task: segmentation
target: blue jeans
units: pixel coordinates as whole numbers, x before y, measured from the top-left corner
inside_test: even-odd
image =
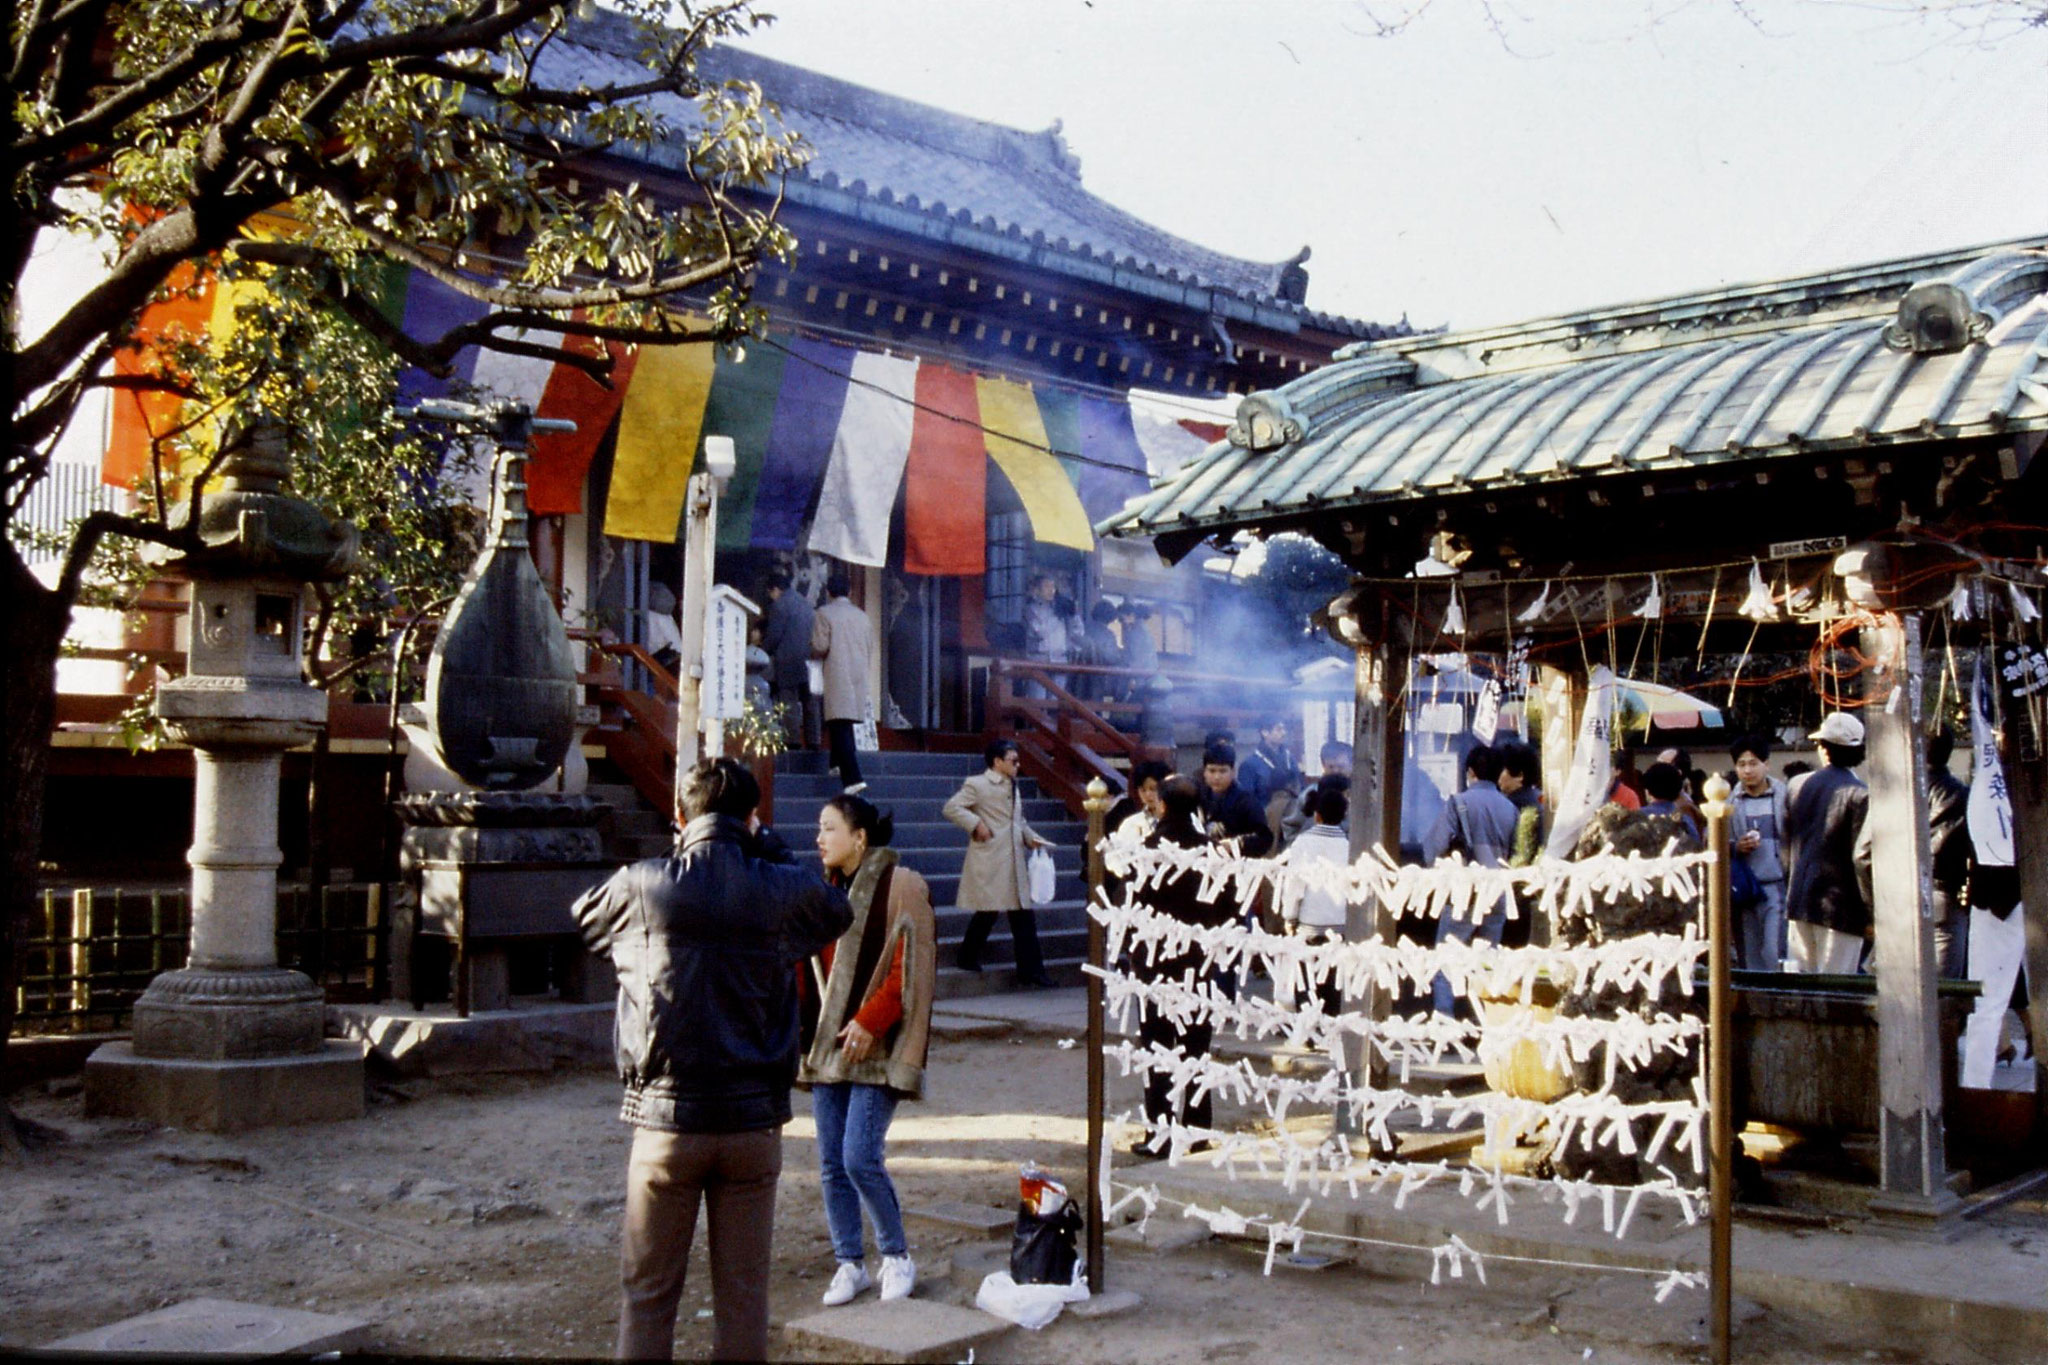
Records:
[[[1785,882],[1781,880],[1760,882],[1761,900],[1739,911],[1740,964],[1745,970],[1777,972],[1786,953],[1786,927],[1784,905]]]
[[[1497,945],[1501,942],[1507,916],[1506,907],[1504,903],[1487,914],[1477,927],[1471,920],[1445,914],[1438,920],[1436,942],[1440,946],[1449,939],[1470,943],[1476,932],[1488,942]],[[1448,1016],[1455,1012],[1456,996],[1447,977],[1440,973],[1432,981],[1432,1003],[1435,1013]]]
[[[863,1261],[862,1206],[874,1224],[877,1249],[884,1257],[907,1254],[907,1241],[896,1191],[884,1165],[884,1142],[898,1099],[884,1087],[857,1083],[814,1084],[811,1091],[817,1136],[824,1203],[835,1256],[841,1262]]]

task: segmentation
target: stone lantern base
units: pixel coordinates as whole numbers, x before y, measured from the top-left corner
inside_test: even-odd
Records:
[[[281,1124],[359,1119],[364,1111],[364,1056],[361,1042],[323,1039],[317,1053],[271,1058],[194,1059],[139,1056],[131,1043],[108,1043],[95,1050],[85,1065],[85,1098],[87,1115],[141,1118],[174,1127],[211,1132],[230,1132]]]
[[[163,973],[152,981],[133,1011],[133,1042],[102,1045],[86,1062],[85,1105],[89,1114],[143,1118],[182,1128],[221,1132],[287,1123],[360,1118],[364,1105],[364,1062],[361,1044],[324,1038],[324,995],[310,979],[297,971],[277,967],[245,970],[182,969]]]

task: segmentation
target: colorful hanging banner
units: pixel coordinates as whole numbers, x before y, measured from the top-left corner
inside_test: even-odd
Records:
[[[607,536],[673,544],[679,537],[688,479],[698,448],[703,416],[714,372],[715,348],[709,342],[643,347],[621,409],[604,530]]]
[[[848,394],[848,382],[856,352],[853,348],[832,343],[798,339],[787,343],[788,355],[755,497],[751,543],[759,548],[796,550],[808,524],[811,505],[830,458],[833,441]]]
[[[157,347],[174,339],[197,341],[209,335],[216,289],[211,267],[200,269],[190,262],[178,265],[165,285],[166,298],[145,308],[138,322],[136,346],[115,352],[114,372],[124,376],[157,375],[162,369]],[[126,489],[152,474],[151,442],[172,432],[180,421],[184,399],[177,394],[150,390],[115,389],[112,396],[108,440],[101,464],[101,482]]]
[[[1129,403],[1093,397],[1079,398],[1079,452],[1085,458],[1077,477],[1077,492],[1091,521],[1097,521],[1119,510],[1129,498],[1150,488],[1145,456],[1137,441]]]
[[[557,363],[552,359],[491,350],[479,351],[471,382],[495,398],[523,403],[537,411]],[[488,510],[492,471],[488,463],[492,453],[488,443],[480,442],[476,458],[454,471],[457,486],[450,491],[471,506]],[[507,339],[538,347],[560,347],[562,333],[518,328],[502,333]]]
[[[1078,486],[1081,471],[1085,466],[1081,457],[1080,396],[1070,391],[1051,388],[1037,388],[1034,393],[1047,443],[1071,482]]]
[[[407,336],[419,342],[435,342],[458,327],[479,320],[490,311],[489,305],[465,295],[423,271],[415,270],[410,277],[400,326]],[[473,374],[480,353],[475,346],[462,348],[452,360],[450,376],[442,379],[414,366],[406,366],[400,373],[395,401],[401,409],[428,398],[444,396],[455,382],[468,380]]]
[[[576,422],[575,432],[540,434],[535,437],[528,468],[528,506],[534,515],[569,515],[584,511],[583,490],[590,465],[613,423],[631,383],[642,349],[618,342],[571,335],[564,343],[566,348],[593,357],[608,351],[613,361],[608,388],[574,366],[558,363],[552,370],[535,416]]]
[[[717,543],[721,550],[744,550],[750,545],[754,508],[786,362],[785,354],[771,345],[751,344],[735,355],[735,348],[719,347],[713,383],[703,423],[704,435],[726,435],[734,441],[736,470],[720,497]]]
[[[1031,387],[1002,378],[976,377],[977,393],[989,454],[1009,480],[1027,514],[1037,540],[1086,552],[1094,548],[1091,524],[1060,462],[1044,449],[1049,442]]]
[[[861,351],[854,359],[846,402],[836,431],[807,548],[852,563],[880,567],[886,563],[891,515],[902,480],[912,438],[917,361]]]
[[[912,440],[905,476],[905,573],[936,576],[981,575],[986,571],[986,509],[987,460],[974,375],[928,362],[918,369]]]

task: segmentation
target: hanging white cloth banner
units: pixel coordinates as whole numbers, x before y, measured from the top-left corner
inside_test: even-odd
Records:
[[[1659,575],[1652,574],[1648,594],[1645,601],[1634,613],[1636,617],[1647,620],[1662,619],[1663,603]]]
[[[2016,583],[2008,582],[2007,587],[2016,620],[2023,624],[2039,620],[2041,614],[2027,593]]]
[[[1475,705],[1472,727],[1473,736],[1482,744],[1491,745],[1499,731],[1501,712],[1501,688],[1497,681],[1489,680],[1483,688]]]
[[[2012,866],[2015,859],[2014,823],[2010,797],[1995,738],[1992,690],[1994,671],[1987,660],[1980,657],[1972,688],[1971,711],[1973,770],[1966,810],[1966,819],[1977,863],[1989,866]]]
[[[1956,622],[1966,622],[1973,619],[1970,587],[1967,580],[1958,577],[1948,602],[1948,609],[1952,620]]]
[[[1606,799],[1613,780],[1611,745],[1612,714],[1615,692],[1615,678],[1608,666],[1598,665],[1592,671],[1578,735],[1562,797],[1557,804],[1546,852],[1551,858],[1568,858],[1587,824]]]
[[[1462,636],[1468,633],[1461,599],[1457,586],[1452,584],[1450,600],[1441,629],[1444,634]]]
[[[1528,623],[1545,619],[1549,609],[1551,589],[1551,583],[1547,579],[1538,597],[1516,617],[1518,623]]]
[[[911,441],[917,361],[863,351],[855,353],[845,406],[834,438],[807,549],[851,563],[877,567],[886,563],[891,513],[903,478]]]
[[[1779,618],[1779,613],[1768,584],[1761,571],[1760,563],[1753,558],[1748,591],[1737,613],[1759,623],[1776,622]]]

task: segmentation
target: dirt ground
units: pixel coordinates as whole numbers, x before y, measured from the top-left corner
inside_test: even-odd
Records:
[[[363,1121],[216,1136],[85,1117],[73,1086],[18,1091],[15,1111],[63,1135],[0,1175],[0,1348],[24,1348],[194,1297],[222,1297],[373,1319],[378,1351],[411,1356],[587,1358],[608,1353],[616,1324],[617,1229],[629,1130],[616,1120],[617,1081],[593,1070],[539,1076],[460,1078],[377,1087]],[[979,1362],[1391,1361],[1461,1365],[1694,1361],[1704,1352],[1669,1342],[1672,1313],[1653,1310],[1649,1293],[1602,1294],[1588,1311],[1585,1277],[1516,1266],[1431,1287],[1423,1257],[1408,1276],[1387,1276],[1347,1265],[1261,1277],[1261,1256],[1241,1245],[1213,1241],[1168,1255],[1111,1252],[1109,1286],[1138,1291],[1141,1308],[1095,1322],[1064,1318],[1040,1334],[1016,1331],[977,1352]],[[1043,1036],[937,1042],[927,1103],[902,1107],[891,1133],[890,1165],[907,1207],[944,1198],[1014,1208],[1018,1164],[1033,1157],[1080,1184],[1084,1055]],[[777,1211],[773,1306],[776,1324],[812,1314],[833,1266],[823,1220],[806,1102],[799,1095]],[[1765,1315],[1743,1325],[1741,1359],[1786,1365],[1921,1359]],[[973,1278],[932,1275],[984,1241],[911,1223],[912,1250],[928,1273],[921,1295],[970,1303]],[[679,1326],[678,1356],[699,1357],[710,1345],[709,1300],[700,1235]]]

